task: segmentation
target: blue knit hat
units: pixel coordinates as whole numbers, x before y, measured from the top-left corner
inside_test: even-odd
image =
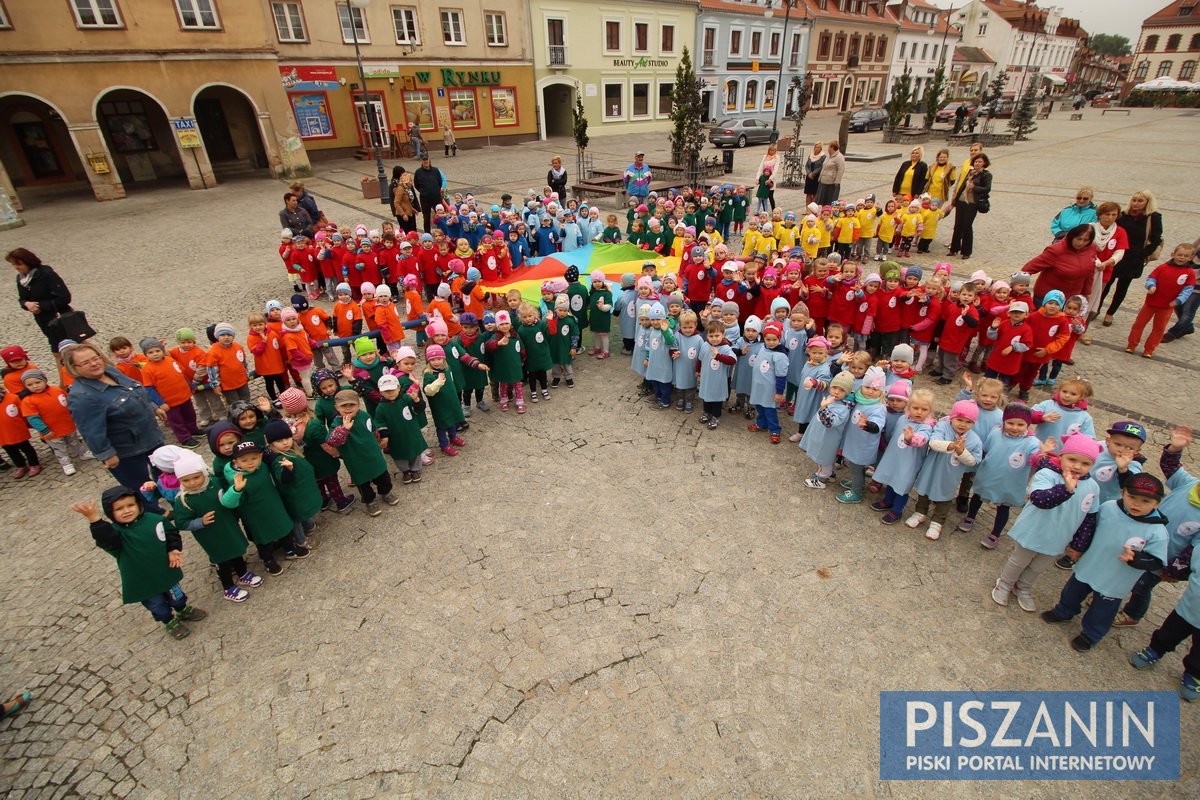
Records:
[[[1042,300],[1042,306],[1049,302],[1055,302],[1059,305],[1060,309],[1065,305],[1065,296],[1062,291],[1055,289],[1046,293]]]

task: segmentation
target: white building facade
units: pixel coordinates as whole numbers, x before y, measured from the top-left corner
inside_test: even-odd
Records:
[[[995,59],[997,69],[1005,70],[1009,76],[1004,91],[1006,97],[1020,96],[1037,74],[1040,92],[1059,93],[1074,79],[1071,70],[1079,46],[1078,21],[1064,16],[1061,7],[1043,7],[1017,0],[972,0],[953,14],[952,23],[962,31],[962,45],[983,49]]]
[[[889,85],[885,98],[890,97],[891,87],[906,69],[911,70],[913,85],[912,91],[917,96],[921,95],[933,78],[939,63],[944,65],[947,88],[950,84],[953,53],[961,38],[959,31],[949,25],[944,11],[922,0],[902,0],[889,6],[889,10],[896,16],[900,23],[896,46],[893,51]]]

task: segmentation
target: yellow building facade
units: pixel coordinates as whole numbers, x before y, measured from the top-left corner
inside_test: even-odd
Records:
[[[100,200],[119,199],[138,186],[173,182],[199,189],[214,186],[223,176],[240,173],[303,175],[310,170],[302,142],[291,132],[291,109],[279,78],[275,37],[266,2],[222,0],[4,0],[0,8],[0,161],[3,180],[12,197],[28,199],[72,191],[90,191]]]

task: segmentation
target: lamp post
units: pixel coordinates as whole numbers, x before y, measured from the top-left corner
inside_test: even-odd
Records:
[[[780,96],[785,96],[782,90],[785,55],[788,45],[788,28],[790,21],[790,11],[800,0],[780,0],[785,8],[785,19],[780,50],[780,61],[773,105],[773,115],[772,130],[769,143],[773,144],[778,141],[779,133],[777,126]],[[768,8],[765,13],[768,18],[773,15],[773,9]],[[804,14],[807,20],[807,7]]]
[[[367,116],[372,148],[376,164],[381,205],[391,205],[391,200],[386,189],[388,183],[382,156],[381,137],[377,116],[368,94],[365,71],[362,59],[357,28],[353,9],[358,9],[363,15],[371,0],[346,0],[346,5],[359,75],[364,111]]]

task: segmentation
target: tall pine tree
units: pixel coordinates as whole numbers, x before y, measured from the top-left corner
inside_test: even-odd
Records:
[[[1035,119],[1037,100],[1037,84],[1040,77],[1038,71],[1034,71],[1030,80],[1014,109],[1013,114],[1008,124],[1008,128],[1014,133],[1017,141],[1022,141],[1028,139],[1029,135],[1037,130]]]
[[[936,120],[936,115],[943,105],[946,87],[944,59],[939,63],[933,76],[927,85],[923,97],[925,106],[924,125],[925,130],[931,130]]]
[[[672,106],[670,116],[674,127],[670,136],[671,151],[677,163],[683,166],[689,183],[697,179],[697,161],[706,141],[705,131],[702,125],[703,105],[702,84],[695,74],[689,50],[684,45],[671,94]]]
[[[904,71],[894,82],[891,89],[891,96],[885,107],[887,111],[887,129],[889,133],[894,133],[910,110],[913,102],[912,85],[912,71],[906,67]]]

